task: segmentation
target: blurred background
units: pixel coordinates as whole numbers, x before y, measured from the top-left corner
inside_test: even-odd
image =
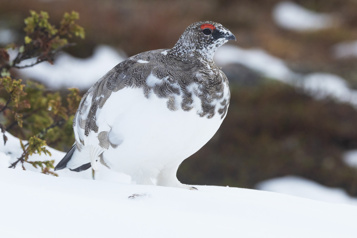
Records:
[[[177,176],[183,183],[232,186],[263,189],[282,192],[295,193],[302,191],[301,186],[312,188],[307,193],[323,188],[329,198],[334,196],[330,191],[357,196],[357,157],[355,151],[357,147],[357,66],[357,0],[299,0],[291,1],[269,0],[222,0],[172,1],[154,0],[150,1],[88,0],[0,0],[0,47],[23,40],[23,19],[29,15],[29,10],[46,11],[50,14],[52,23],[58,22],[66,11],[76,10],[81,15],[78,23],[85,28],[86,38],[73,47],[67,49],[65,54],[60,55],[53,66],[46,63],[25,71],[23,78],[30,78],[44,83],[51,90],[61,90],[66,87],[79,87],[83,93],[108,70],[127,57],[144,51],[161,48],[171,48],[185,28],[195,21],[208,20],[220,22],[236,35],[238,42],[231,42],[216,53],[216,60],[230,80],[232,97],[228,114],[219,131],[206,146],[183,163]],[[67,149],[73,142],[69,141],[67,147],[61,148],[56,145],[50,145],[62,150]]]

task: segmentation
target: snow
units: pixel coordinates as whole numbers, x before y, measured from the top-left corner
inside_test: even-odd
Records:
[[[329,188],[321,185],[313,181],[308,180],[303,178],[292,176],[286,176],[286,177],[270,179],[262,182],[257,185],[256,188],[261,190],[281,193],[288,194],[296,196],[303,197],[315,200],[330,202],[335,203],[343,203],[353,205],[357,205],[357,198],[351,198],[343,189],[337,188]]]
[[[321,202],[273,193],[254,190],[211,186],[197,186],[199,191],[155,186],[131,185],[102,181],[98,181],[61,177],[53,177],[31,172],[7,169],[0,169],[0,188],[2,192],[0,207],[1,212],[0,221],[0,237],[26,237],[30,238],[53,237],[156,237],[256,237],[289,238],[300,237],[342,237],[347,238],[356,236],[355,221],[357,217],[357,208],[352,206]]]
[[[295,178],[285,178],[280,181],[296,195],[301,196],[301,192],[308,192],[310,199],[269,192],[247,189],[212,186],[196,186],[198,191],[176,188],[132,184],[128,178],[108,170],[103,173],[104,177],[94,180],[90,179],[90,173],[80,173],[60,171],[59,177],[44,175],[34,171],[24,171],[20,168],[9,170],[3,161],[0,168],[0,190],[2,194],[0,201],[0,237],[26,237],[30,238],[53,237],[156,237],[261,237],[283,238],[320,237],[338,237],[351,238],[356,236],[355,223],[357,216],[357,206],[339,204],[345,202],[356,204],[354,200],[341,196],[342,190],[322,188],[311,182]],[[8,153],[12,151],[20,151],[18,139],[7,133],[9,140],[6,146],[0,146],[0,160],[13,160],[17,155]],[[53,156],[37,156],[30,159],[54,159],[58,162],[65,153],[49,148]],[[316,201],[312,199],[324,200],[329,202]]]
[[[298,31],[308,31],[319,30],[329,28],[337,24],[337,20],[332,15],[314,12],[304,8],[296,3],[288,1],[284,1],[279,3],[274,7],[273,12],[273,18],[276,24],[282,28],[289,30]]]
[[[13,30],[1,27],[0,30],[0,45],[2,45],[6,46],[6,45],[11,43],[15,41],[16,39],[16,34]]]
[[[0,202],[0,237],[49,237],[81,237],[236,237],[240,236],[245,237],[351,237],[355,237],[355,226],[354,222],[357,217],[357,207],[338,203],[356,204],[354,199],[347,198],[341,190],[323,188],[311,182],[287,177],[280,180],[280,184],[285,182],[285,192],[290,189],[291,194],[299,196],[304,193],[310,198],[334,203],[322,202],[275,193],[254,190],[211,186],[196,186],[198,191],[166,187],[137,185],[132,184],[128,176],[110,171],[104,167],[96,176],[96,180],[91,180],[91,172],[77,173],[64,170],[59,171],[59,177],[40,174],[27,165],[27,171],[23,171],[19,165],[16,169],[8,169],[8,164],[21,154],[19,140],[7,132],[8,141],[6,146],[0,146],[0,190],[2,194]],[[64,155],[63,153],[48,147],[53,157],[34,155],[30,160],[39,160],[53,159],[58,162]],[[267,185],[263,189],[277,191],[277,189],[267,189]],[[17,222],[19,217],[25,222]],[[275,187],[279,182],[275,181]],[[274,183],[271,181],[264,184]]]
[[[231,45],[225,45],[218,49],[215,55],[215,62],[219,65],[225,65],[234,63],[238,63],[243,65],[253,70],[258,72],[266,77],[280,80],[284,82],[291,82],[292,79],[296,77],[296,76],[286,65],[282,60],[269,54],[265,51],[260,49],[243,49],[239,47]]]
[[[349,42],[344,42],[336,44],[333,48],[332,52],[334,57],[338,59],[349,58],[357,58],[357,41],[353,41]]]
[[[350,150],[352,151],[348,151],[344,154],[344,158],[343,159],[346,164],[352,167],[357,168],[357,150]]]
[[[54,66],[47,62],[39,64],[34,67],[26,68],[19,71],[22,75],[28,78],[34,78],[52,89],[67,88],[78,88],[82,90],[87,89],[91,86],[117,64],[125,58],[111,47],[102,45],[96,48],[92,57],[85,59],[81,59],[73,57],[65,53],[60,54],[56,59]],[[31,61],[23,62],[23,65],[27,65],[31,63]]]
[[[313,73],[305,76],[304,78],[304,82],[302,86],[306,91],[310,92],[317,98],[333,97],[343,102],[347,102],[357,106],[357,91],[349,88],[348,85],[344,79],[336,75],[324,73]]]

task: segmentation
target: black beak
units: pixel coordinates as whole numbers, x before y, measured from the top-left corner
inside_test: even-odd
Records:
[[[213,29],[212,35],[215,40],[219,39],[220,38],[225,38],[227,40],[235,40],[236,42],[236,38],[234,34],[227,30],[228,31],[221,31],[217,29],[215,29],[214,31]]]
[[[224,37],[228,40],[232,40],[236,41],[236,38],[234,34],[231,33],[227,35]]]

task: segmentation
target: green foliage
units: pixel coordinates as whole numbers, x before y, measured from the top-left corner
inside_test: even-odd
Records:
[[[30,11],[30,16],[24,20],[25,25],[24,32],[25,30],[24,44],[18,47],[19,52],[14,61],[4,65],[5,70],[12,67],[19,68],[30,67],[41,62],[46,61],[53,63],[54,55],[67,46],[74,45],[68,41],[74,36],[84,39],[85,35],[84,29],[75,22],[79,19],[79,14],[75,12],[69,13],[65,13],[58,27],[49,23],[49,16],[47,12],[36,13],[35,11]],[[35,62],[29,65],[20,65],[21,61],[35,57]],[[0,53],[0,61],[5,58]]]
[[[15,80],[17,79],[12,79],[10,76],[0,77],[0,91],[3,90],[8,94],[7,96],[8,98],[5,105],[1,108],[0,112],[4,112],[5,116],[12,116],[21,128],[23,124],[23,117],[22,113],[18,113],[23,109],[27,108],[31,108],[27,100],[22,100],[25,95],[26,97],[26,93],[24,90],[24,86],[21,79]],[[8,108],[13,108],[7,113],[5,110]]]
[[[27,157],[30,155],[34,154],[38,154],[41,155],[41,151],[42,152],[47,155],[47,154],[51,155],[51,153],[47,150],[45,146],[46,146],[46,141],[45,141],[41,139],[36,136],[33,136],[29,138],[28,147],[26,148],[28,153],[27,152]],[[24,147],[22,143],[21,141],[22,147],[24,150]]]
[[[77,12],[73,11],[70,13],[65,13],[63,19],[62,18],[60,29],[59,28],[60,35],[67,35],[71,37],[72,37],[71,33],[72,34],[83,39],[85,38],[85,33],[83,27],[79,26],[80,25],[75,24],[75,21],[79,19],[79,15]]]
[[[25,33],[30,34],[34,33],[38,27],[42,28],[44,30],[40,31],[45,34],[47,33],[47,34],[51,36],[56,34],[58,30],[52,25],[48,22],[49,16],[47,12],[41,11],[39,14],[34,11],[31,10],[30,13],[31,16],[27,18],[24,21],[26,26],[25,29],[24,27]]]
[[[0,49],[0,128],[6,145],[7,138],[4,131],[8,131],[17,136],[24,139],[28,138],[28,142],[24,144],[22,140],[20,142],[23,153],[10,167],[15,168],[19,162],[25,170],[24,163],[30,164],[36,168],[41,168],[42,173],[57,175],[50,170],[54,168],[54,160],[42,161],[29,161],[30,155],[43,153],[46,155],[52,155],[45,147],[51,143],[59,145],[64,144],[69,140],[73,140],[72,126],[73,116],[79,103],[80,98],[78,89],[69,89],[69,92],[62,96],[59,92],[50,92],[41,84],[29,81],[24,84],[21,79],[17,79],[12,76],[10,69],[15,68],[19,69],[33,66],[44,61],[52,63],[55,54],[64,48],[73,45],[69,40],[74,36],[84,39],[85,34],[83,28],[75,23],[79,18],[79,14],[75,12],[69,13],[65,13],[58,27],[49,23],[49,16],[47,12],[36,13],[35,11],[30,11],[30,16],[25,19],[25,32],[24,43],[16,47],[13,43],[11,47],[18,49],[18,53],[14,60],[10,61],[9,55],[6,49]],[[24,66],[20,63],[27,59],[35,59],[34,63]]]

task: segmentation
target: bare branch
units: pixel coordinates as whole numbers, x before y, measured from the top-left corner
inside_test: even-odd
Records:
[[[42,62],[47,61],[49,60],[47,58],[41,59],[38,58],[36,61],[36,62],[33,63],[28,65],[18,66],[17,67],[16,65],[11,67],[19,69],[25,68],[32,67]]]
[[[9,97],[5,105],[6,106],[4,106],[0,109],[0,113],[1,113],[7,109],[9,104],[10,104],[11,100],[11,96],[9,96]],[[10,94],[12,93],[11,91]]]
[[[11,163],[11,165],[7,168],[16,168],[17,165],[20,161],[22,165],[22,167],[25,171],[25,169],[23,165],[24,161],[25,163],[25,157],[27,153],[27,150],[24,150],[22,154],[15,162]],[[28,143],[24,146],[24,147],[28,146]]]
[[[6,132],[5,127],[4,125],[0,123],[0,128],[2,135],[3,133],[3,138],[4,144],[5,146],[8,139],[6,135],[5,134],[5,130]]]
[[[20,69],[25,68],[32,67],[38,64],[43,62],[48,61],[54,57],[54,56],[65,48],[76,45],[75,43],[68,43],[56,49],[56,50],[51,52],[46,55],[43,54],[38,56],[36,62],[33,63],[28,65],[18,66],[17,64],[26,59],[33,58],[33,56],[31,57],[29,57],[21,53],[18,53],[18,54],[14,61],[13,60],[14,64],[10,67]],[[23,56],[20,56],[21,55]]]

